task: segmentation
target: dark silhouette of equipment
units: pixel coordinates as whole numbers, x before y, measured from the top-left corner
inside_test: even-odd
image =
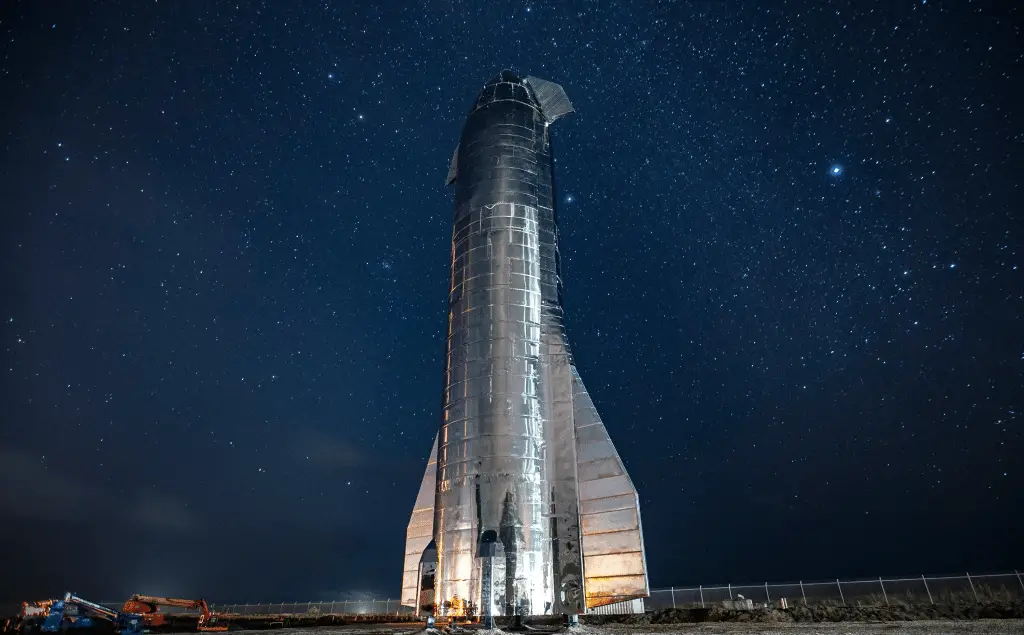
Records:
[[[168,624],[167,614],[160,612],[160,607],[165,606],[189,609],[199,612],[197,630],[204,632],[221,632],[229,630],[227,626],[218,624],[218,617],[210,611],[206,602],[202,599],[194,600],[158,597],[135,594],[122,607],[122,612],[142,614],[146,628],[157,628]]]
[[[42,600],[44,601],[26,602],[22,602],[21,608],[18,614],[11,617],[6,620],[2,630],[3,633],[29,633],[38,628],[49,614],[51,607],[57,600]]]
[[[84,599],[69,592],[64,595],[63,599],[53,601],[49,608],[48,612],[39,629],[44,632],[57,632],[66,630],[72,627],[81,627],[92,626],[91,622],[84,622],[93,618],[101,619],[113,624],[115,632],[122,635],[138,635],[142,632],[143,624],[143,617],[139,614],[123,611],[119,611]]]

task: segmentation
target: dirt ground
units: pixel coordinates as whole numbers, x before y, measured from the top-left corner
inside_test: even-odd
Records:
[[[661,625],[637,625],[613,624],[597,626],[585,625],[559,631],[564,635],[1024,635],[1024,620],[1011,619],[956,621],[945,620],[877,623],[716,623]],[[324,627],[313,629],[279,629],[263,631],[246,631],[246,635],[428,635],[426,630],[399,626],[374,626]],[[466,629],[459,635],[519,635],[498,630]]]
[[[708,623],[688,625],[655,625],[643,626],[607,625],[598,627],[588,626],[580,627],[588,631],[579,635],[1024,635],[1024,620],[986,620],[964,621],[937,620],[933,621],[870,623],[780,623],[773,624],[757,623]]]

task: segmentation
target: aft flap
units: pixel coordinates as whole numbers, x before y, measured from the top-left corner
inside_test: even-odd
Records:
[[[573,397],[573,415],[576,434],[577,464],[586,600],[587,607],[591,608],[649,596],[649,591],[638,495],[576,368],[572,366]]]
[[[425,550],[433,539],[433,524],[436,482],[437,446],[437,437],[435,437],[425,471],[408,525],[404,561],[401,604],[405,606],[417,607],[419,566]]]

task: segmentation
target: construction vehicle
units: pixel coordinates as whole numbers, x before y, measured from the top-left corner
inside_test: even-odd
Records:
[[[137,635],[141,633],[144,625],[143,615],[123,612],[83,599],[69,592],[64,595],[63,599],[52,601],[47,615],[38,629],[44,632],[63,632],[70,628],[79,628],[93,625],[93,619],[99,618],[112,624],[115,632],[121,635]]]
[[[6,621],[3,628],[2,633],[19,633],[26,635],[40,629],[50,614],[51,607],[61,600],[45,600],[33,602],[23,602],[20,612]],[[77,607],[73,606],[64,611],[61,626],[63,630],[78,628],[88,628],[94,626],[94,620],[83,611],[79,611]]]
[[[22,632],[27,633],[35,629],[46,617],[54,600],[42,600],[44,601],[26,602],[22,602],[20,612],[6,620],[3,629],[2,633],[18,633]]]
[[[193,600],[158,597],[135,594],[122,606],[122,612],[142,615],[147,628],[157,628],[168,624],[167,614],[159,612],[160,606],[176,607],[194,610],[199,612],[197,630],[203,632],[221,632],[229,630],[226,625],[218,625],[218,617],[210,611],[204,599]]]

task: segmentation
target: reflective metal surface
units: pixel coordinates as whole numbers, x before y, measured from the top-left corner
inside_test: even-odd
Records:
[[[585,612],[586,608],[648,595],[636,495],[574,367],[564,332],[553,172],[549,124],[573,109],[560,85],[533,77],[521,78],[506,70],[487,83],[472,106],[445,180],[455,184],[455,195],[446,379],[441,426],[408,529],[402,604],[414,605],[420,588],[418,562],[431,536],[423,519],[433,511],[432,536],[436,545],[435,612],[439,615],[532,615]],[[610,511],[601,509],[607,491],[616,496],[632,495],[630,509],[622,497]],[[425,495],[436,459],[436,494],[431,506]]]
[[[401,602],[404,606],[418,607],[420,588],[420,562],[425,549],[433,539],[434,503],[436,488],[436,471],[437,441],[436,436],[428,460],[428,461],[407,529],[406,545],[404,563]]]
[[[649,596],[649,592],[638,495],[578,373],[573,366],[573,399],[578,469],[586,597],[587,608],[591,608]]]

